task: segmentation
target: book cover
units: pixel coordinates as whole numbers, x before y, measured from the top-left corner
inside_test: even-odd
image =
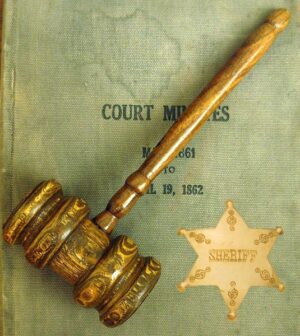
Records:
[[[214,113],[201,132],[155,181],[150,193],[144,196],[129,215],[120,222],[114,235],[127,234],[138,244],[141,255],[154,255],[162,263],[162,276],[154,290],[135,314],[123,325],[115,329],[108,329],[99,322],[96,310],[83,308],[73,302],[72,288],[48,269],[41,271],[28,265],[20,246],[10,247],[2,243],[2,263],[4,336],[73,335],[191,335],[215,336],[234,335],[294,336],[300,333],[299,308],[299,246],[300,228],[299,167],[300,144],[299,134],[300,2],[283,0],[244,1],[170,0],[145,1],[49,0],[13,0],[5,2],[4,17],[2,80],[3,152],[1,217],[2,223],[16,204],[40,181],[55,178],[62,183],[65,194],[79,196],[86,200],[92,210],[91,217],[103,210],[111,196],[123,183],[127,176],[139,166],[164,133],[245,39],[274,8],[287,7],[293,16],[290,24],[255,68]],[[195,253],[177,233],[179,227],[194,228],[215,227],[224,210],[224,203],[231,198],[249,226],[255,228],[282,227],[284,231],[270,255],[270,260],[286,286],[284,294],[272,289],[252,288],[240,308],[237,320],[231,323],[226,319],[227,309],[217,287],[197,287],[180,294],[175,287],[186,275],[196,258]]]

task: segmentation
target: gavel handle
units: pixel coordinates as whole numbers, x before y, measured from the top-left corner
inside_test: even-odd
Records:
[[[170,128],[145,161],[138,170],[128,177],[124,185],[110,200],[105,210],[94,218],[95,223],[108,233],[112,231],[120,218],[126,215],[131,209],[140,197],[145,194],[154,179],[177,155],[200,129],[213,112],[220,104],[234,87],[243,79],[250,70],[260,59],[270,47],[278,34],[285,29],[288,24],[290,16],[289,12],[285,9],[279,9],[272,12],[258,29],[252,33],[241,47],[237,51],[175,123]]]

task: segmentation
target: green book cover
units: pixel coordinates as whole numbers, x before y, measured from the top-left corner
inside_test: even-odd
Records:
[[[142,162],[164,133],[245,39],[274,8],[287,7],[293,16],[290,24],[255,68],[214,113],[201,132],[155,181],[151,193],[144,196],[128,216],[121,220],[113,235],[126,234],[137,242],[141,255],[154,255],[162,263],[162,275],[157,285],[138,311],[124,325],[110,330],[98,322],[97,310],[83,308],[73,303],[72,288],[49,269],[41,271],[30,266],[24,258],[23,249],[19,246],[10,247],[2,242],[2,263],[4,336],[73,335],[140,335],[266,336],[285,335],[294,336],[300,333],[299,309],[300,205],[299,73],[300,69],[300,2],[283,0],[240,1],[174,0],[143,1],[55,0],[13,0],[5,2],[4,15],[2,86],[3,150],[1,219],[2,223],[16,204],[40,181],[55,178],[62,183],[65,194],[79,196],[86,200],[92,210],[91,217],[102,211],[113,194]],[[236,208],[252,228],[283,227],[284,235],[278,239],[270,255],[271,263],[287,287],[284,293],[264,288],[251,288],[239,310],[237,320],[233,322],[226,320],[227,309],[217,287],[196,287],[179,294],[175,285],[183,280],[196,259],[195,252],[177,232],[180,227],[193,228],[215,227],[222,213],[227,199],[234,200]]]

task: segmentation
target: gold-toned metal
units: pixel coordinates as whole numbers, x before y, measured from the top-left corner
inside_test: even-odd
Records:
[[[216,108],[253,67],[270,47],[277,36],[288,25],[290,13],[285,9],[278,9],[271,13],[257,30],[253,32],[243,45],[231,58],[169,130],[150,154],[140,168],[128,177],[124,184],[111,199],[105,209],[92,220],[88,219],[89,208],[85,202],[79,198],[64,198],[60,184],[54,180],[42,182],[16,208],[3,226],[3,236],[8,244],[20,243],[24,246],[26,258],[37,267],[42,268],[48,265],[68,282],[75,286],[74,295],[77,301],[87,307],[94,307],[99,311],[101,320],[108,326],[116,326],[127,320],[143,301],[152,289],[160,275],[160,263],[151,257],[144,258],[137,253],[137,247],[130,239],[123,236],[111,243],[108,235],[113,231],[119,219],[126,215],[148,189],[154,179],[177,155],[200,129]],[[213,271],[208,267],[197,270],[192,276],[196,284],[200,278],[208,279]],[[212,243],[210,236],[192,235],[191,239],[197,244],[209,247]],[[235,232],[237,225],[235,215],[228,213],[226,224],[230,231]],[[237,305],[241,296],[235,295],[239,282],[229,287],[232,299]],[[271,241],[274,237],[254,237],[260,247],[267,238]],[[258,268],[256,274],[266,278],[265,268]]]
[[[41,183],[24,199],[8,219],[3,229],[4,239],[9,243],[17,242],[23,245],[26,257],[35,267],[42,268],[48,265],[68,282],[75,286],[74,291],[75,300],[85,307],[94,307],[99,313],[100,320],[108,326],[113,327],[125,322],[144,300],[160,277],[160,263],[151,257],[145,258],[139,255],[136,244],[129,238],[122,235],[111,242],[107,234],[96,226],[92,221],[87,218],[89,211],[87,204],[81,199],[74,197],[65,198],[59,183],[53,179]]]
[[[143,269],[134,283],[131,287],[122,298],[121,300],[120,300],[110,308],[102,313],[100,316],[100,320],[107,325],[112,326],[118,325],[120,321],[127,320],[136,310],[140,305],[146,298],[151,290],[155,285],[160,274],[160,263],[155,259],[151,257],[147,257]]]
[[[180,283],[177,287],[180,292],[184,292],[186,288],[190,287],[208,285],[218,286],[225,301],[229,309],[228,317],[231,321],[236,318],[236,313],[241,303],[251,286],[262,286],[275,287],[280,291],[284,290],[284,285],[277,276],[268,259],[268,255],[278,236],[283,233],[282,228],[278,227],[274,229],[251,229],[245,222],[235,209],[232,201],[228,201],[226,205],[226,209],[217,226],[212,229],[199,229],[193,230],[179,229],[178,234],[186,237],[188,241],[197,253],[198,257],[190,272],[184,281]],[[201,240],[196,238],[201,236]],[[209,243],[205,243],[208,239]]]

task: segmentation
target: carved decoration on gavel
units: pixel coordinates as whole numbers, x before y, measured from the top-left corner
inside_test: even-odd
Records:
[[[153,258],[140,256],[136,244],[127,236],[119,236],[111,242],[109,236],[120,219],[128,213],[140,197],[145,194],[151,183],[155,178],[176,156],[199,130],[212,113],[220,104],[231,90],[239,83],[270,47],[277,35],[287,26],[289,19],[289,12],[282,8],[271,13],[264,22],[246,41],[176,122],[171,127],[138,170],[129,176],[124,185],[110,200],[105,210],[92,220],[88,219],[89,209],[87,205],[82,199],[75,197],[64,197],[59,183],[53,180],[40,183],[17,207],[4,224],[3,235],[6,242],[10,244],[22,244],[28,261],[41,269],[48,265],[74,287],[74,299],[83,306],[96,308],[103,323],[108,326],[116,326],[127,320],[145,299],[156,283],[160,275],[160,263]]]

